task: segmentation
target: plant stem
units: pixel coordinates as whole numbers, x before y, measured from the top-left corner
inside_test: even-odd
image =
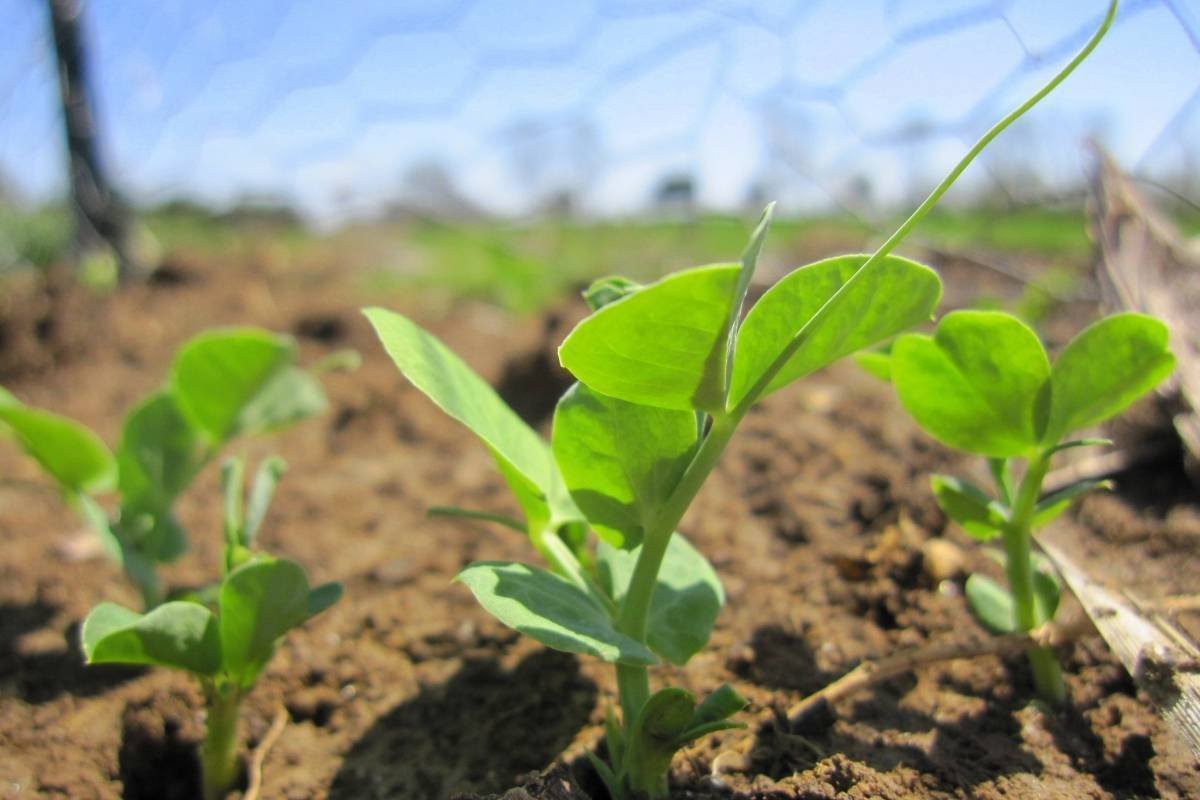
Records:
[[[541,529],[534,538],[535,547],[551,566],[554,571],[570,580],[586,592],[595,601],[610,614],[616,611],[614,603],[585,571],[574,554],[559,535],[554,527],[548,526]]]
[[[203,791],[205,800],[222,800],[232,787],[238,777],[237,742],[237,730],[241,695],[236,685],[219,685],[212,683],[206,686],[207,704],[206,736],[201,748]]]
[[[660,509],[645,534],[631,580],[616,621],[616,629],[639,642],[645,643],[648,613],[657,581],[658,573],[671,537],[683,516],[715,465],[741,419],[741,415],[719,414],[713,417],[711,427],[677,485]],[[627,732],[650,695],[648,671],[645,666],[618,664],[616,666],[619,696],[624,726]],[[651,797],[665,796],[665,780],[658,794],[652,792]]]
[[[1040,625],[1036,607],[1031,554],[1032,542],[1031,523],[1049,462],[1049,455],[1041,455],[1032,459],[1021,482],[1011,520],[1004,532],[1005,564],[1006,575],[1013,601],[1016,626],[1019,631],[1027,633]],[[1065,700],[1065,688],[1060,667],[1052,650],[1042,646],[1032,646],[1026,650],[1038,693],[1049,702],[1059,705]]]

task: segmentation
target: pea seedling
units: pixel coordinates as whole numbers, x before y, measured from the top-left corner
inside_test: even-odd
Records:
[[[186,342],[176,354],[165,386],[143,399],[126,417],[115,457],[95,433],[71,419],[21,404],[7,392],[0,393],[0,427],[7,427],[20,447],[56,482],[66,500],[98,534],[106,554],[113,559],[140,590],[147,610],[165,599],[155,565],[174,561],[187,547],[186,535],[173,514],[173,504],[203,467],[236,435],[276,430],[320,412],[326,406],[323,391],[314,376],[296,366],[296,348],[291,339],[253,328],[205,332]],[[119,511],[111,520],[96,498],[115,489],[120,495]]]
[[[375,307],[365,312],[392,359],[411,383],[484,441],[523,513],[523,522],[477,511],[442,511],[495,520],[525,532],[550,569],[520,563],[482,562],[469,565],[458,576],[487,610],[508,626],[556,649],[595,656],[615,664],[621,719],[610,711],[606,737],[609,762],[592,761],[614,798],[667,796],[666,777],[673,754],[698,736],[738,725],[729,719],[746,704],[731,687],[722,686],[701,703],[680,687],[650,692],[648,667],[663,660],[682,666],[706,644],[724,596],[713,568],[675,529],[746,413],[765,396],[855,351],[887,339],[931,317],[942,290],[934,271],[891,253],[986,145],[1059,83],[1096,45],[1115,14],[1115,2],[1096,36],[1049,84],[989,130],[915,212],[874,254],[836,257],[798,268],[771,287],[743,317],[742,308],[770,220],[769,207],[739,261],[676,272],[645,288],[619,278],[600,282],[584,295],[596,310],[563,341],[559,359],[578,381],[557,404],[549,447],[502,402],[495,392],[445,345],[401,315]],[[589,548],[588,528],[598,536],[594,552]]]
[[[251,690],[272,655],[280,637],[330,606],[340,598],[342,587],[334,582],[311,588],[301,565],[254,551],[254,542],[281,470],[281,461],[269,460],[260,465],[244,513],[242,509],[242,462],[230,461],[223,471],[225,502],[225,555],[222,568],[223,576],[210,605],[194,600],[171,600],[142,615],[114,603],[100,603],[85,619],[82,630],[82,648],[89,664],[111,663],[164,666],[190,672],[202,686],[207,709],[206,735],[200,751],[204,800],[218,800],[226,795],[238,778],[237,729],[241,699]]]
[[[1042,498],[1042,484],[1054,454],[1066,448],[1108,444],[1104,439],[1064,440],[1072,433],[1112,418],[1166,377],[1174,366],[1165,325],[1153,318],[1131,313],[1114,315],[1091,325],[1068,343],[1052,366],[1037,335],[1017,318],[1001,312],[961,311],[945,315],[932,336],[905,334],[895,341],[887,366],[901,402],[925,432],[950,447],[986,457],[996,486],[995,497],[961,478],[935,474],[930,482],[940,508],[969,534],[980,541],[1002,538],[1008,590],[981,574],[970,575],[964,589],[972,611],[985,626],[996,633],[1027,632],[1052,620],[1059,602],[1060,586],[1052,571],[1032,559],[1032,532],[1057,517],[1087,490],[1106,485],[1105,481],[1083,480]],[[1027,652],[1037,690],[1045,700],[1058,704],[1066,698],[1060,666],[1050,648],[1034,647]],[[1020,482],[1014,485],[1014,464],[1026,465]]]

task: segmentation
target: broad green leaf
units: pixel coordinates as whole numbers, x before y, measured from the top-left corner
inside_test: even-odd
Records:
[[[279,430],[321,413],[326,409],[327,403],[324,392],[317,378],[305,370],[293,366],[277,370],[245,404],[238,415],[236,430],[240,433],[265,433]]]
[[[591,311],[596,311],[606,306],[640,290],[642,285],[629,279],[619,276],[610,276],[595,280],[583,291],[582,296]]]
[[[613,621],[604,610],[583,591],[567,580],[548,571],[520,563],[476,562],[460,572],[457,579],[466,585],[485,609],[504,624],[554,649],[595,656],[605,661],[637,665],[650,665],[658,662],[653,653],[640,643],[616,630]]]
[[[724,593],[719,579],[709,563],[681,534],[675,533],[669,543],[660,568],[647,619],[647,642],[652,650],[667,661],[682,666],[707,643],[717,616],[724,602]],[[601,541],[597,546],[597,571],[601,584],[619,605],[625,597],[640,550],[620,550]]]
[[[891,382],[891,365],[890,352],[878,350],[864,350],[854,354],[853,358],[856,364],[869,374],[885,382]]]
[[[171,511],[159,508],[122,505],[113,527],[126,549],[134,551],[154,562],[171,562],[187,550],[187,535]]]
[[[796,348],[758,396],[764,396],[859,349],[874,345],[930,318],[941,294],[941,284],[935,272],[926,267],[898,256],[887,256],[840,295],[819,319],[813,319],[868,258],[864,254],[831,258],[796,269],[769,289],[750,310],[738,334],[728,406],[732,408],[742,403],[775,362],[790,348]]]
[[[0,403],[0,421],[6,425],[23,451],[32,458],[68,493],[99,493],[111,489],[115,473],[113,456],[100,438],[89,429],[69,418],[12,401]]]
[[[188,485],[203,465],[205,457],[198,432],[181,413],[172,395],[160,391],[147,396],[126,418],[117,452],[118,484],[123,503],[131,508],[164,513]]]
[[[244,688],[251,686],[273,653],[276,641],[289,630],[299,625],[309,617],[309,588],[304,570],[296,563],[282,559],[260,558],[237,568],[226,577],[221,587],[219,603],[219,626],[224,668]]]
[[[218,636],[216,619],[208,609],[196,603],[176,601],[166,603],[142,615],[112,603],[100,603],[85,619],[82,629],[82,643],[85,656],[89,663],[117,663],[166,666],[185,670],[200,675],[214,675],[221,666],[221,643]]]
[[[315,587],[308,593],[307,613],[310,618],[322,612],[330,607],[340,599],[343,593],[343,586],[336,582],[330,582]]]
[[[9,392],[4,387],[0,386],[0,406],[4,406],[21,405],[19,401]]]
[[[997,536],[1006,520],[1003,508],[980,488],[962,479],[951,476],[935,474],[931,476],[931,486],[939,507],[968,533],[981,541],[987,541]]]
[[[1039,569],[1035,569],[1032,574],[1034,595],[1035,624],[1039,626],[1052,620],[1058,607],[1061,595],[1061,584],[1055,574]]]
[[[161,601],[161,589],[153,561],[161,560],[158,552],[145,553],[139,548],[140,542],[128,539],[118,525],[114,526],[103,508],[91,497],[85,494],[75,494],[70,498],[99,537],[105,555],[122,567],[131,580],[140,588],[147,609],[156,605]],[[179,541],[166,543],[163,549],[168,552],[173,549],[182,550]],[[182,539],[182,530],[176,534]]]
[[[673,490],[692,456],[697,434],[694,413],[634,404],[600,394],[577,382],[560,400],[555,410],[552,441],[553,454],[572,497],[597,534],[614,546],[630,548],[637,545],[660,507]]]
[[[289,367],[294,357],[294,345],[289,339],[256,329],[236,329],[202,333],[185,343],[177,353],[168,381],[183,414],[214,443],[222,443],[246,428],[261,424],[261,411],[256,411],[254,419],[242,420],[245,410],[281,372]]]
[[[741,268],[739,264],[720,264],[677,272],[595,312],[571,332],[558,350],[561,363],[581,382],[599,393],[634,403],[677,410],[716,410],[722,403],[730,314]]]
[[[569,505],[569,497],[551,457],[547,444],[511,410],[489,385],[439,340],[403,316],[380,308],[367,308],[364,312],[393,361],[408,380],[450,416],[463,424],[485,443],[528,518],[530,529],[540,528],[552,519],[564,521],[582,516]]]
[[[968,604],[978,620],[993,633],[1005,634],[1014,632],[1016,628],[1013,601],[1009,591],[985,575],[973,574],[968,577],[964,589]]]
[[[1169,375],[1174,367],[1174,357],[1168,350],[1168,330],[1163,323],[1151,317],[1134,313],[1123,313],[1108,317],[1091,325],[1070,341],[1058,357],[1052,369],[1049,419],[1042,440],[1044,446],[1055,445],[1065,434],[1094,425],[1115,416]]]
[[[1037,419],[1043,406],[1050,367],[1043,347],[1032,330],[1010,314],[987,311],[955,311],[943,318],[932,337],[907,333],[896,341],[892,353],[892,378],[902,404],[926,432],[950,447],[992,457],[1025,456],[1038,447],[1040,435]]]
[[[1039,501],[1031,522],[1031,527],[1035,529],[1043,526],[1054,520],[1070,507],[1073,502],[1087,492],[1097,488],[1108,489],[1113,485],[1111,481],[1087,479],[1077,482],[1047,496]]]

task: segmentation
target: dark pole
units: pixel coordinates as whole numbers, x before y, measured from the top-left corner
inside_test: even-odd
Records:
[[[86,39],[81,24],[81,0],[47,0],[56,52],[62,112],[68,157],[72,204],[75,219],[77,254],[81,255],[104,246],[110,247],[117,261],[118,279],[124,283],[140,271],[131,247],[130,213],[109,184],[99,160],[94,108],[87,78]]]

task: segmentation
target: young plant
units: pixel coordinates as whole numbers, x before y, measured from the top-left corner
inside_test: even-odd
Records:
[[[446,346],[403,316],[376,307],[365,311],[390,356],[410,382],[484,441],[523,513],[523,521],[484,512],[443,509],[439,511],[502,522],[527,534],[550,569],[520,563],[482,562],[469,565],[457,576],[491,615],[549,647],[598,657],[615,665],[621,715],[610,711],[607,728],[608,764],[592,759],[613,798],[667,796],[666,776],[673,753],[699,736],[737,724],[729,720],[746,702],[725,685],[701,702],[679,687],[651,692],[647,668],[663,661],[683,665],[706,644],[724,596],[710,564],[676,530],[682,518],[746,413],[767,395],[855,351],[886,340],[931,317],[942,289],[934,271],[891,253],[992,138],[1049,92],[1093,49],[1111,21],[1115,4],[1100,30],[1059,75],[984,135],[922,205],[874,254],[836,257],[798,268],[771,287],[743,317],[743,305],[770,219],[769,207],[739,261],[680,271],[644,288],[623,279],[602,280],[585,294],[595,312],[572,331],[559,349],[561,363],[579,380],[557,404],[549,447],[502,402],[495,392]]]
[[[110,663],[165,666],[190,672],[201,683],[207,710],[206,735],[200,750],[204,800],[218,800],[226,795],[238,778],[237,729],[241,699],[252,689],[282,636],[338,601],[343,588],[334,582],[310,589],[305,571],[296,563],[254,551],[254,541],[283,465],[275,458],[260,465],[244,513],[242,509],[242,462],[230,461],[223,471],[226,543],[221,581],[207,604],[196,600],[173,600],[141,614],[112,603],[100,603],[85,619],[82,630],[82,648],[89,664]]]
[[[969,534],[980,541],[1002,539],[1008,590],[981,574],[970,575],[964,589],[971,609],[982,624],[995,633],[1029,632],[1053,619],[1061,589],[1051,567],[1035,562],[1032,550],[1032,532],[1057,517],[1085,492],[1108,483],[1087,479],[1042,497],[1042,484],[1054,454],[1066,448],[1110,444],[1106,439],[1068,439],[1071,434],[1112,418],[1166,377],[1174,366],[1165,325],[1155,319],[1134,313],[1117,314],[1091,325],[1068,343],[1052,366],[1037,335],[1017,318],[1002,312],[957,311],[943,317],[932,336],[907,334],[897,339],[885,363],[902,404],[925,431],[949,447],[986,457],[995,483],[995,496],[960,478],[934,474],[931,484],[940,508]],[[1037,690],[1045,700],[1058,704],[1066,698],[1060,667],[1049,647],[1033,647],[1027,652]],[[1014,484],[1014,466],[1024,466],[1021,480]]]
[[[57,484],[64,498],[98,534],[105,552],[141,591],[145,608],[152,608],[165,598],[155,565],[174,561],[187,547],[186,535],[173,514],[174,501],[220,449],[236,436],[277,430],[322,411],[326,403],[316,377],[296,366],[296,347],[291,339],[264,331],[246,328],[205,332],[186,342],[175,355],[165,386],[149,394],[126,417],[115,456],[92,430],[68,418],[24,405],[0,388],[0,424]],[[111,520],[97,498],[114,490],[120,495],[117,513]]]

